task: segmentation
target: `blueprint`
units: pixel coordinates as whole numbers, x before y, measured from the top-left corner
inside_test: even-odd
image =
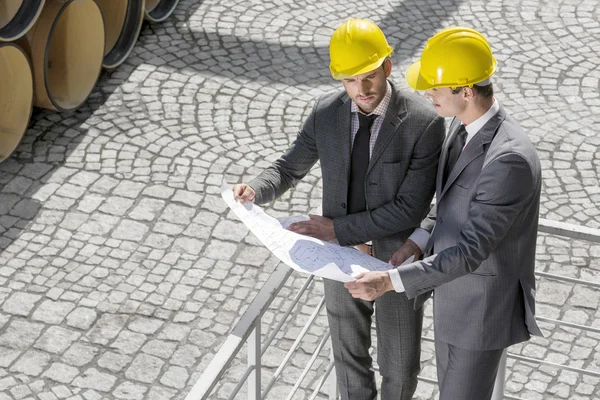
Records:
[[[285,264],[298,271],[343,282],[354,281],[353,277],[361,272],[390,270],[393,266],[370,256],[354,248],[342,246],[292,232],[285,229],[290,223],[310,219],[305,216],[294,216],[277,219],[270,216],[264,212],[262,208],[252,203],[242,204],[234,200],[232,189],[223,184],[221,191],[222,198],[236,215],[265,246],[278,258]]]

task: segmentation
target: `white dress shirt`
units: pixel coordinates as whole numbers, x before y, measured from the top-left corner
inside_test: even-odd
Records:
[[[498,102],[494,99],[493,103],[489,110],[480,117],[471,123],[465,126],[465,130],[467,131],[467,137],[465,143],[465,148],[469,142],[483,127],[499,110],[500,106]],[[417,228],[409,238],[411,240],[424,252],[430,237],[430,233],[422,228]],[[395,268],[388,271],[395,291],[398,292],[404,292],[404,287],[397,268]]]

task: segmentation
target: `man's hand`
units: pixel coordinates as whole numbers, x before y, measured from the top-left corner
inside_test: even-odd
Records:
[[[240,184],[233,185],[233,192],[234,200],[241,202],[242,204],[248,202],[253,202],[255,198],[256,193],[251,187],[244,183]]]
[[[388,263],[397,266],[401,265],[404,261],[408,259],[409,257],[414,256],[413,261],[417,261],[420,257],[422,253],[420,248],[416,243],[409,239],[392,255],[392,256]]]
[[[354,282],[346,282],[344,285],[349,291],[353,298],[358,298],[363,300],[372,301],[383,295],[384,293],[394,290],[393,284],[387,271],[374,271],[370,272],[362,273],[356,276]]]
[[[296,233],[313,237],[325,241],[331,241],[336,238],[334,229],[333,220],[328,218],[316,215],[309,215],[310,219],[309,221],[302,221],[291,224],[287,229]]]

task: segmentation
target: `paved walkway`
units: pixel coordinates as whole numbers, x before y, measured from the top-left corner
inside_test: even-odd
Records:
[[[593,0],[538,1],[378,0],[363,2],[268,0],[199,1],[182,0],[171,20],[158,25],[144,25],[139,43],[126,63],[111,73],[104,73],[88,102],[76,112],[59,114],[36,109],[30,129],[13,157],[0,164],[0,399],[183,399],[209,362],[231,328],[277,263],[228,211],[218,195],[222,176],[232,183],[249,179],[268,165],[290,144],[317,96],[338,87],[328,74],[328,40],[334,28],[350,16],[370,18],[381,25],[395,49],[392,79],[404,87],[403,71],[418,55],[426,39],[441,28],[455,24],[468,24],[487,34],[501,66],[496,76],[497,98],[526,128],[539,152],[544,169],[542,217],[600,228],[600,138],[595,127],[600,121],[600,6]],[[600,399],[600,377],[512,361],[506,393],[526,399]],[[542,323],[546,338],[513,347],[511,352],[600,371],[600,335]],[[538,287],[539,315],[600,327],[600,291],[541,278]],[[541,235],[538,250],[538,270],[600,282],[600,245]],[[304,213],[321,203],[320,174],[317,168],[296,189],[271,205],[272,214]],[[319,299],[321,283],[315,283],[292,322],[265,357],[267,366],[275,367]],[[302,352],[269,396],[281,400],[310,356]],[[237,361],[214,397],[225,398],[244,369]],[[281,309],[304,279],[295,274],[274,307]],[[306,352],[314,348],[326,324],[320,317],[302,348]],[[424,376],[435,377],[431,345],[423,345]],[[324,368],[322,359],[297,397],[303,399]],[[421,383],[417,399],[434,399],[435,385]],[[264,328],[274,325],[278,317],[269,312]]]

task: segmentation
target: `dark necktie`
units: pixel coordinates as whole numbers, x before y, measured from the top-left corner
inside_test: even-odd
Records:
[[[464,125],[461,124],[457,133],[453,141],[449,147],[448,154],[446,166],[444,171],[444,175],[443,184],[445,184],[450,173],[454,167],[465,144],[467,136],[467,132]]]
[[[366,210],[365,186],[365,180],[370,158],[370,129],[377,115],[368,116],[358,112],[359,123],[359,127],[354,139],[351,157],[351,165],[350,180],[348,194],[348,213],[351,214],[361,212]]]

